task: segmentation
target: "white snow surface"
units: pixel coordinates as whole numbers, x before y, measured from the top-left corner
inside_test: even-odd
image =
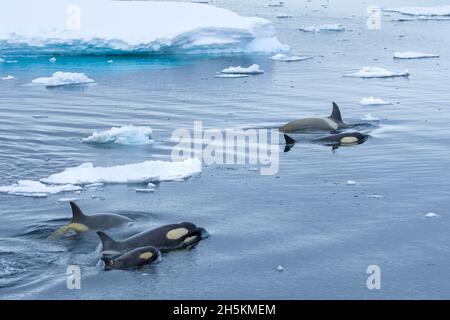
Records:
[[[0,11],[0,47],[20,53],[54,55],[59,54],[72,55],[95,54],[121,54],[174,53],[227,53],[288,51],[289,47],[280,43],[275,34],[275,29],[269,20],[257,17],[243,17],[232,11],[206,4],[168,1],[121,1],[99,0],[42,0],[38,1],[22,0],[14,0]]]
[[[85,163],[77,167],[68,168],[61,172],[52,175],[40,181],[49,184],[67,184],[80,185],[98,183],[108,183],[112,184],[125,183],[141,183],[153,181],[177,181],[184,179],[201,172],[201,162],[197,159],[186,159],[188,160],[176,162],[164,161],[159,160],[155,161],[151,160],[133,164],[118,165],[109,167],[96,167],[91,163]]]

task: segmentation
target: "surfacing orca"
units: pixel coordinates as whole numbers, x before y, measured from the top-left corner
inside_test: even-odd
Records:
[[[280,132],[285,133],[305,132],[324,131],[334,131],[342,129],[346,127],[346,124],[343,122],[339,108],[335,102],[333,102],[333,109],[331,115],[327,117],[317,117],[305,118],[297,120],[292,121],[284,125],[279,128]]]
[[[94,231],[105,230],[123,225],[132,222],[132,219],[127,217],[111,213],[104,213],[88,215],[84,214],[78,206],[73,202],[69,202],[72,210],[72,218],[71,222],[67,225],[60,228],[51,234],[49,238],[56,238],[60,237],[64,235],[70,231],[74,231],[77,233],[81,233],[90,231]]]

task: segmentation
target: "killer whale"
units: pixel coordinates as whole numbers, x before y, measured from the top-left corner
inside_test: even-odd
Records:
[[[189,222],[180,222],[182,223],[164,225],[157,228],[141,232],[123,240],[115,240],[107,234],[101,231],[97,232],[102,244],[102,256],[111,256],[123,253],[133,249],[146,246],[150,246],[154,247],[162,252],[165,252],[182,249],[190,249],[196,246],[200,240],[205,238],[209,235],[205,229],[198,227],[194,224]]]
[[[150,246],[147,246],[134,249],[126,252],[120,255],[114,256],[104,256],[101,258],[104,263],[104,268],[106,271],[116,269],[130,269],[139,268],[145,265],[153,262],[159,260],[161,252],[155,248]]]
[[[279,131],[283,133],[308,132],[319,131],[334,131],[342,129],[346,127],[346,124],[343,122],[340,110],[337,104],[334,102],[332,102],[333,107],[331,115],[327,117],[317,117],[305,118],[292,121],[280,127]]]
[[[54,232],[49,236],[52,238],[57,238],[62,236],[70,231],[74,231],[77,233],[81,233],[90,231],[94,231],[105,230],[123,225],[132,222],[133,220],[127,217],[116,214],[110,213],[103,213],[88,215],[82,212],[82,210],[73,202],[69,202],[72,210],[72,219],[69,224],[60,228]]]

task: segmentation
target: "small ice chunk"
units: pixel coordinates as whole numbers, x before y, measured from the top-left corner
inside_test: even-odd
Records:
[[[305,32],[330,32],[328,31],[334,32],[338,32],[345,31],[345,28],[340,24],[323,24],[325,25],[317,26],[303,26],[298,29]]]
[[[4,63],[6,61],[4,59],[0,57],[0,64]]]
[[[368,97],[365,97],[360,100],[359,104],[362,105],[391,105],[392,103],[388,101],[383,100],[380,98],[375,98],[372,96]]]
[[[268,4],[269,7],[282,7],[284,6],[284,2],[280,2],[282,1]]]
[[[378,67],[365,67],[356,72],[344,75],[344,77],[368,78],[380,78],[401,77],[407,77],[411,74],[409,74],[409,69],[407,69],[402,72],[396,72],[390,71],[386,69]]]
[[[385,196],[376,194],[372,194],[367,196],[369,197],[367,198],[373,198],[378,199],[385,198],[383,197]]]
[[[311,59],[314,57],[310,56],[289,56],[285,54],[281,53],[278,53],[271,57],[272,60],[279,61],[288,62],[301,61]]]
[[[379,121],[380,119],[380,118],[373,116],[369,113],[367,114],[361,118],[361,120],[370,121]]]
[[[280,272],[284,271],[284,270],[283,266],[279,265],[278,265],[276,269],[276,270]]]
[[[151,182],[147,184],[147,187],[151,188],[155,188],[157,185],[153,183],[152,184]]]
[[[440,6],[429,6],[425,7],[415,6],[395,7],[382,9],[383,11],[390,12],[395,12],[403,14],[403,15],[418,16],[438,17],[439,16],[450,16],[450,5],[444,5]]]
[[[11,75],[6,76],[1,78],[3,80],[11,80],[15,79],[15,77]]]
[[[85,185],[85,188],[95,188],[100,187],[104,185],[103,183],[91,183],[93,184],[89,184]]]
[[[348,180],[347,183],[347,185],[356,185],[356,181],[352,180]]]
[[[278,14],[276,17],[280,19],[291,18],[292,18],[292,15],[287,14],[283,13],[284,14]]]
[[[139,188],[134,190],[136,191],[134,192],[141,193],[151,193],[155,191],[154,189],[148,188]]]
[[[21,180],[16,183],[11,185],[4,186],[0,186],[0,193],[3,193],[19,195],[26,195],[47,194],[54,194],[67,191],[72,191],[81,190],[82,188],[78,186],[71,184],[63,184],[57,185],[45,184],[39,181]]]
[[[65,198],[61,198],[57,200],[58,203],[69,202],[77,201],[78,199],[79,198],[75,198],[63,197]]]
[[[428,218],[436,218],[440,216],[432,212],[429,213],[424,216]]]
[[[114,60],[107,60],[107,63],[111,64],[114,63]]]
[[[128,125],[130,126],[118,127],[114,127],[110,129],[103,131],[95,132],[90,136],[81,140],[86,143],[101,144],[112,143],[126,145],[138,145],[149,144],[151,143],[152,129],[146,126],[138,126]]]
[[[250,76],[247,74],[220,74],[213,76],[216,78],[246,78]]]
[[[395,52],[393,57],[396,59],[414,59],[433,58],[439,58],[439,55],[435,54],[428,53],[424,53],[411,51],[408,51],[404,52]]]
[[[44,85],[48,87],[53,87],[69,85],[78,85],[87,84],[95,81],[87,77],[84,73],[80,73],[64,72],[59,71],[54,73],[51,77],[43,77],[32,80],[32,84]]]
[[[235,67],[231,67],[223,69],[221,72],[227,74],[259,74],[264,73],[264,70],[261,70],[259,65],[258,64],[254,64],[248,67],[240,67],[242,66]]]
[[[58,60],[54,57],[53,57],[49,59],[49,62],[54,63]]]

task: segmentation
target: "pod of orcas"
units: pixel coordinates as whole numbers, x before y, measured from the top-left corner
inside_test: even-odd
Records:
[[[101,254],[101,259],[104,263],[104,270],[121,269],[130,269],[139,268],[145,265],[156,261],[160,261],[161,253],[165,253],[170,251],[186,249],[189,250],[193,248],[202,240],[209,236],[207,231],[203,228],[198,227],[194,224],[189,222],[184,222],[173,224],[164,225],[153,229],[144,231],[122,240],[115,240],[103,231],[132,223],[133,220],[124,216],[111,213],[86,214],[73,202],[69,202],[72,209],[72,219],[67,225],[60,228],[51,234],[50,238],[59,238],[72,231],[78,234],[89,232],[96,232],[100,239],[102,247]]]
[[[340,130],[347,129],[351,127],[343,121],[340,110],[337,104],[333,101],[332,106],[333,106],[331,115],[327,117],[313,117],[300,119],[292,121],[280,127],[279,131],[284,134],[285,144],[285,152],[289,151],[294,146],[297,141],[288,134],[323,132],[325,131],[333,133],[331,135],[312,140],[312,143],[322,144],[327,146],[331,146],[333,150],[342,147],[350,146],[363,143],[369,138],[369,135],[359,132],[347,132],[339,133]]]
[[[161,253],[165,253],[170,251],[194,248],[201,240],[208,237],[208,233],[204,228],[198,227],[194,224],[189,222],[183,222],[165,225],[138,233],[122,240],[116,240],[106,233],[106,230],[132,224],[133,220],[127,217],[112,213],[85,214],[74,202],[70,202],[72,213],[72,220],[66,225],[53,232],[49,238],[59,238],[70,232],[80,234],[88,232],[96,232],[101,242],[101,260],[103,261],[105,270],[120,269],[134,269],[161,260]],[[343,146],[349,146],[365,142],[369,136],[359,132],[341,132],[339,131],[351,127],[342,120],[341,113],[337,104],[334,101],[331,115],[327,117],[317,117],[305,118],[292,121],[280,127],[278,131],[283,132],[286,144],[285,152],[289,151],[296,142],[289,134],[301,133],[322,132],[326,131],[332,133],[330,135],[312,140],[311,142],[330,146],[334,149]]]

